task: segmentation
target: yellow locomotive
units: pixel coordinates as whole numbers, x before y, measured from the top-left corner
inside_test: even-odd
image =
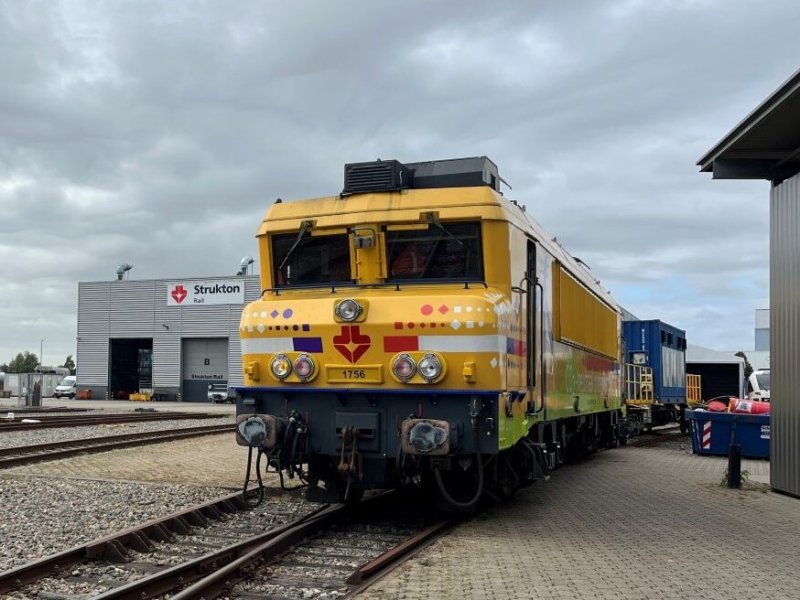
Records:
[[[258,230],[263,296],[245,308],[240,325],[245,386],[237,389],[238,440],[261,449],[277,469],[308,481],[310,496],[357,497],[363,489],[410,485],[435,488],[452,506],[471,507],[484,495],[502,496],[548,472],[569,455],[616,444],[621,413],[620,311],[608,292],[516,203],[501,195],[498,169],[486,156],[406,164],[389,160],[345,165],[344,189],[338,196],[273,204]]]

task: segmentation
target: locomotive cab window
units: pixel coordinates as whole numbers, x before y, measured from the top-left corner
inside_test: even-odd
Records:
[[[391,231],[386,231],[386,254],[388,262],[387,269],[389,280],[429,280],[474,281],[483,279],[483,267],[481,247],[481,231],[480,222],[442,222],[434,221],[427,229]]]
[[[349,239],[348,235],[325,235],[313,236],[309,233],[302,231],[297,233],[276,235],[272,237],[273,279],[275,287],[312,287],[316,285],[347,284],[352,283]]]

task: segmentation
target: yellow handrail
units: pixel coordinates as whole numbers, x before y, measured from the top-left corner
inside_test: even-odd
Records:
[[[701,376],[694,374],[687,374],[686,377],[687,405],[692,406],[702,403],[701,386]]]
[[[651,367],[631,364],[625,364],[626,372],[626,396],[628,404],[637,405],[644,405],[653,404],[654,400],[653,373]]]

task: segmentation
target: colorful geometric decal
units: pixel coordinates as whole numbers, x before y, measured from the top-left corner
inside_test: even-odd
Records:
[[[297,337],[293,339],[293,347],[295,352],[319,353],[323,352],[322,338],[318,337]]]
[[[371,346],[371,339],[368,335],[360,333],[360,326],[352,326],[342,325],[340,334],[333,337],[334,346],[339,353],[351,363],[356,363]]]
[[[426,316],[432,314],[434,309],[432,305],[428,304],[422,306],[420,310],[421,314],[426,315]]]
[[[419,347],[418,336],[386,336],[384,339],[384,352],[401,352],[418,351]]]
[[[524,341],[508,337],[506,338],[507,342],[506,349],[507,353],[517,356],[525,356],[527,353],[527,347]]]

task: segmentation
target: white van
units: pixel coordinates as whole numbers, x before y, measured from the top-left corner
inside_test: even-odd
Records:
[[[747,380],[747,396],[749,400],[753,400],[770,401],[770,369],[758,369],[751,374]]]
[[[73,399],[76,395],[76,376],[65,376],[54,389],[53,396],[57,398],[67,397]]]

